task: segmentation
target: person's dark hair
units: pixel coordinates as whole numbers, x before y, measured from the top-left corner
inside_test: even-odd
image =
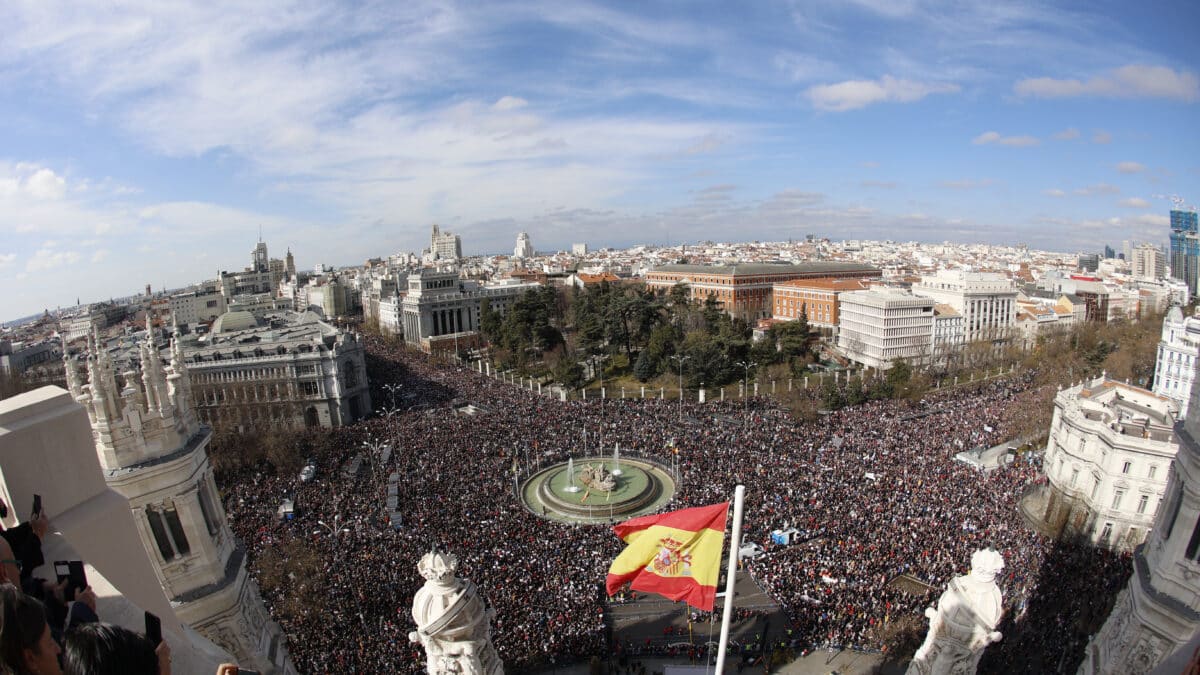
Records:
[[[65,675],[158,675],[158,661],[154,645],[143,635],[116,625],[104,623],[91,623],[81,625],[67,632],[64,638],[62,666]]]
[[[3,622],[0,628],[0,658],[8,668],[17,673],[25,672],[24,650],[36,648],[47,626],[46,612],[42,603],[36,599],[26,595],[10,584],[0,584],[0,602],[3,606]]]

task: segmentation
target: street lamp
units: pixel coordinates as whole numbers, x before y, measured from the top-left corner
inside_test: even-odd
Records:
[[[677,362],[679,377],[678,375],[679,397],[679,420],[682,420],[683,403],[682,374],[683,362],[690,360],[690,357],[683,355],[676,354],[668,357]]]
[[[398,383],[383,384],[383,389],[389,393],[391,401],[391,406],[393,410],[397,408],[396,397],[397,392],[402,389],[403,385],[404,384]]]
[[[746,416],[746,423],[748,423],[749,416],[748,411],[749,391],[748,376],[749,370],[757,365],[755,362],[749,361],[742,361],[735,364],[740,367],[743,367],[745,373],[743,383],[743,389],[744,409]]]

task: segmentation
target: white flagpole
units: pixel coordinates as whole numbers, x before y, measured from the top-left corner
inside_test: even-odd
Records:
[[[738,484],[735,489],[732,535],[729,552],[727,575],[721,632],[720,631],[719,646],[715,671],[718,675],[724,672],[724,668],[735,592],[735,576],[737,568],[737,557],[740,544],[745,489],[744,485]]]

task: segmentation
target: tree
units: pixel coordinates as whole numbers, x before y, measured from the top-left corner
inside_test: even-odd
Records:
[[[492,309],[490,299],[484,298],[481,303],[480,312],[480,328],[484,335],[490,341],[498,341],[502,317]]]

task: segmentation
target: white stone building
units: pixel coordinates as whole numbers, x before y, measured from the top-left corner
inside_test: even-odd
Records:
[[[1166,276],[1166,254],[1158,247],[1148,243],[1143,243],[1133,248],[1131,252],[1131,274],[1135,279],[1152,281],[1162,279]]]
[[[520,232],[517,237],[513,257],[523,259],[531,259],[536,255],[527,232]]]
[[[932,350],[931,354],[934,361],[942,361],[950,358],[964,346],[964,325],[962,315],[951,306],[944,304],[935,304],[931,340]]]
[[[1170,309],[1163,321],[1162,336],[1158,346],[1153,387],[1154,393],[1173,399],[1181,405],[1181,416],[1186,416],[1188,409],[1188,403],[1196,371],[1197,360],[1200,355],[1200,318],[1194,316],[1185,318],[1180,308],[1176,306]]]
[[[312,314],[278,313],[261,320],[246,312],[225,314],[214,323],[208,335],[190,338],[181,345],[193,383],[196,410],[202,421],[220,429],[333,427],[345,425],[369,415],[372,409],[362,344],[356,336],[325,323]]]
[[[904,359],[920,363],[928,359],[932,345],[934,306],[933,300],[894,289],[877,289],[844,293],[840,295],[839,326],[837,347],[841,353],[851,360],[869,367],[881,369],[890,368],[894,359]]]
[[[492,310],[503,315],[509,306],[528,291],[540,288],[536,283],[507,283],[483,285],[476,281],[459,279],[457,272],[426,268],[408,275],[408,292],[401,302],[404,340],[408,343],[420,346],[428,351],[431,339],[447,337],[474,335],[480,330],[480,314],[483,302],[487,300]],[[381,324],[385,307],[381,302]]]
[[[214,319],[227,311],[227,298],[223,293],[212,290],[194,290],[171,295],[168,301],[173,323],[183,326],[210,321]]]
[[[1034,516],[1043,522],[1050,533],[1060,536],[1080,536],[1098,546],[1129,551],[1144,540],[1167,486],[1168,467],[1178,448],[1172,430],[1178,415],[1177,403],[1146,390],[1101,377],[1058,392],[1044,462],[1048,484],[1044,487]]]
[[[1126,587],[1118,596],[1111,614],[1085,650],[1085,659],[1079,670],[1080,675],[1101,675],[1111,673],[1140,675],[1151,672],[1182,673],[1183,669],[1164,670],[1157,668],[1169,656],[1182,650],[1186,652],[1173,661],[1182,662],[1195,659],[1194,643],[1200,629],[1200,473],[1200,405],[1197,401],[1198,392],[1193,388],[1189,396],[1191,414],[1174,428],[1178,450],[1169,468],[1164,507],[1160,509],[1146,543],[1134,550],[1132,574]]]
[[[437,224],[432,225],[431,244],[429,251],[431,259],[437,261],[456,261],[462,258],[461,238],[457,235],[449,232],[442,232]]]
[[[935,275],[923,276],[921,282],[912,286],[913,294],[933,298],[937,303],[951,306],[963,316],[964,342],[969,343],[984,340],[996,341],[1010,339],[1016,316],[1017,288],[1011,279],[1003,274],[954,270],[942,270]]]
[[[97,450],[108,486],[128,500],[144,550],[149,554],[158,581],[180,620],[234,655],[241,665],[271,673],[294,673],[279,626],[272,621],[246,566],[245,555],[228,527],[206,452],[213,431],[199,422],[192,406],[190,373],[178,340],[171,342],[169,367],[163,364],[148,325],[147,339],[141,346],[141,372],[129,370],[119,376],[106,350],[92,348],[86,367],[86,381],[80,377],[78,361],[67,356],[66,367],[68,387],[73,397],[87,409]]]

